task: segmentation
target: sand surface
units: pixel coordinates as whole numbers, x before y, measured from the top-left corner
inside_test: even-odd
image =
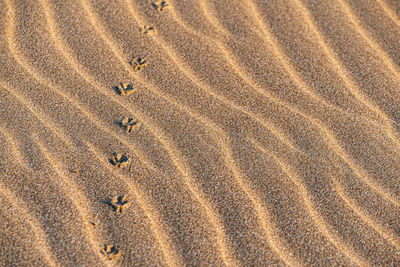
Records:
[[[160,1],[140,0],[0,0],[0,266],[368,266],[400,266],[400,0],[172,0]]]

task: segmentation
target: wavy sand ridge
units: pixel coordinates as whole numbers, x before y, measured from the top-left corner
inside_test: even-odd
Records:
[[[78,0],[67,1],[49,0],[30,1],[0,0],[1,9],[0,30],[0,74],[0,207],[1,232],[0,265],[97,266],[182,266],[187,265],[248,266],[290,265],[393,266],[400,264],[400,196],[398,183],[400,160],[399,66],[400,34],[399,3],[389,0],[301,0],[263,1],[259,0],[231,1],[207,0],[196,1]],[[116,87],[122,82],[132,82],[134,93],[121,96]],[[130,160],[125,168],[112,161],[114,153],[126,153]],[[139,123],[127,132],[121,123],[121,117],[133,118]],[[145,58],[148,64],[139,70],[133,69],[135,57]]]

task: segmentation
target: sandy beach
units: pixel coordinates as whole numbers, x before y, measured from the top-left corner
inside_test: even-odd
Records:
[[[107,0],[0,0],[0,266],[400,266],[400,1],[393,0]]]

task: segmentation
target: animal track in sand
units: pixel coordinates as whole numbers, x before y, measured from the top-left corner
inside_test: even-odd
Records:
[[[112,245],[105,245],[103,249],[100,250],[101,254],[105,257],[106,260],[112,260],[116,261],[120,258],[121,254],[121,251],[116,246]]]
[[[130,65],[134,68],[134,70],[138,71],[140,70],[147,65],[147,59],[144,57],[137,57],[133,58],[131,62],[130,61]]]
[[[148,34],[152,33],[156,33],[156,32],[155,28],[151,26],[146,25],[144,26],[140,29],[143,34],[147,34],[150,33]]]
[[[158,0],[160,1],[153,2],[152,5],[157,11],[164,11],[162,10],[170,5],[165,1],[160,0]]]
[[[120,154],[114,153],[114,155],[110,160],[111,163],[119,168],[123,168],[129,166],[131,162],[131,158],[124,153],[118,153]]]
[[[120,123],[121,126],[125,128],[126,132],[132,132],[134,127],[134,126],[138,124],[138,121],[132,118],[127,117],[123,117],[122,121]]]
[[[114,211],[118,212],[116,213],[121,213],[127,208],[131,206],[131,202],[128,201],[126,196],[122,195],[123,196],[116,196],[109,200],[108,204],[113,207]]]
[[[117,88],[121,96],[122,95],[128,95],[134,92],[136,90],[133,88],[133,84],[132,82],[128,82],[122,83],[122,82],[115,88]]]

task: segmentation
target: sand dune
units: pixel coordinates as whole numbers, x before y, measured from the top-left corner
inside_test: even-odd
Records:
[[[68,1],[46,0],[30,1],[0,0],[0,74],[0,214],[1,230],[0,266],[7,266],[286,266],[395,266],[400,264],[400,189],[398,185],[400,160],[400,2],[393,0],[254,0],[236,1],[202,0],[198,1],[74,0]],[[132,85],[129,94],[122,94],[121,84]],[[132,117],[130,129],[121,119]]]

